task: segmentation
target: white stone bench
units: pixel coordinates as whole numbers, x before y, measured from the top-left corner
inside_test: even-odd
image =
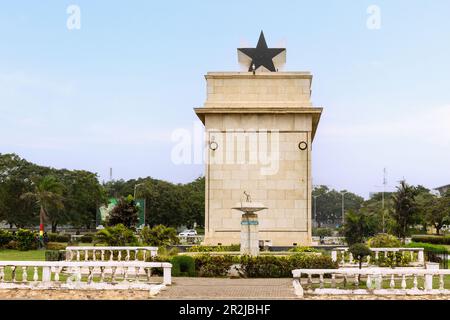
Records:
[[[377,261],[381,255],[386,256],[390,252],[400,252],[403,256],[408,255],[411,260],[411,266],[424,266],[424,248],[369,248],[374,253],[374,257],[367,257],[367,263],[364,265],[370,265],[373,260]],[[358,265],[357,261],[353,257],[352,253],[348,252],[349,247],[334,248],[331,253],[331,257],[333,261],[338,261],[339,266],[356,266]]]
[[[418,295],[441,294],[450,295],[450,288],[445,288],[445,281],[444,277],[450,275],[450,269],[439,269],[439,264],[433,263],[427,263],[427,269],[409,268],[365,268],[361,269],[355,268],[329,269],[297,269],[292,271],[294,289],[297,296],[303,297],[305,293],[323,295],[350,295],[354,294],[363,295],[371,294],[378,295]],[[347,284],[353,283],[353,288],[338,288],[337,285],[338,280]],[[389,281],[389,288],[383,288],[383,281]],[[438,279],[437,285],[433,287],[433,279]],[[419,279],[423,281],[423,287],[419,286]]]
[[[128,261],[133,260],[137,261],[141,258],[143,262],[149,257],[153,257],[157,256],[158,247],[134,247],[130,246],[116,247],[108,246],[100,247],[95,247],[91,246],[87,247],[80,247],[70,246],[66,248],[66,261],[107,261]],[[105,259],[105,254],[109,254],[109,259]],[[131,259],[131,255],[132,251],[134,254],[134,259]],[[139,254],[142,253],[142,256]]]
[[[151,295],[156,294],[166,286],[171,284],[171,272],[172,264],[165,262],[150,262],[132,261],[128,262],[106,261],[85,261],[81,262],[59,261],[0,261],[0,289],[71,289],[94,290],[126,290],[130,289],[143,290],[149,290]],[[163,268],[163,279],[162,283],[151,283],[151,268]],[[82,271],[83,267],[89,270],[87,276],[83,276]],[[143,271],[144,277],[140,271],[139,270]],[[60,280],[65,277],[65,281]]]

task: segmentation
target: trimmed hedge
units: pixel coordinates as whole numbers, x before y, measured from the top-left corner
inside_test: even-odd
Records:
[[[181,255],[180,256],[176,256],[171,259],[172,269],[172,274],[174,277],[183,276],[194,277],[196,273],[195,270],[195,261],[192,257],[184,255],[185,256]]]
[[[204,246],[200,245],[192,246],[185,251],[190,252],[235,252],[240,251],[240,244],[233,244],[229,246]]]
[[[70,240],[70,235],[61,234],[53,233],[48,233],[47,235],[50,243],[51,242],[55,242],[64,243],[68,243]]]
[[[288,256],[259,256],[255,257],[247,256],[233,256],[229,255],[217,256],[212,256],[207,254],[196,256],[194,258],[198,276],[203,277],[226,277],[233,264],[240,264],[239,272],[242,276],[250,278],[288,278],[292,277],[292,270],[297,269],[333,269],[338,267],[337,262],[333,262],[329,256],[311,253],[299,253]]]
[[[54,250],[49,250],[45,251],[45,261],[64,261],[65,259],[65,253],[64,251]]]
[[[445,236],[425,235],[413,235],[412,237],[412,241],[415,242],[425,243],[438,244],[450,245],[450,236]]]
[[[214,256],[206,254],[202,254],[204,255],[194,256],[195,263],[195,267],[197,271],[197,276],[204,277],[227,277],[230,267],[234,264],[239,262],[239,256],[224,255],[222,256]]]
[[[436,245],[428,243],[414,242],[409,243],[406,247],[411,248],[424,248],[424,251],[439,253],[448,251],[446,247],[442,245]]]
[[[56,242],[48,242],[46,246],[46,249],[49,250],[65,250],[66,246],[65,244]]]
[[[92,243],[94,240],[94,236],[96,235],[85,234],[87,235],[83,235],[80,239],[80,242],[85,243]]]

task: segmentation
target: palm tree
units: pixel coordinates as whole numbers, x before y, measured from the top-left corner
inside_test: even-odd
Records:
[[[62,184],[53,176],[46,176],[39,180],[33,179],[34,192],[28,192],[21,195],[21,199],[33,199],[40,209],[39,218],[40,216],[40,233],[41,239],[43,235],[45,219],[48,217],[48,213],[50,208],[61,209],[64,207],[62,194],[63,190]]]
[[[397,236],[405,241],[405,237],[407,236],[409,226],[414,223],[416,212],[417,214],[417,204],[415,198],[417,194],[417,190],[412,186],[408,185],[403,179],[397,188],[397,192],[393,194],[392,198],[393,202],[393,208],[391,212],[392,216],[396,223],[395,227]]]

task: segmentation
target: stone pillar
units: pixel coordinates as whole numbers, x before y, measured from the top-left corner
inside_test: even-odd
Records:
[[[259,253],[259,239],[258,235],[259,229],[258,216],[255,214],[248,213],[242,215],[241,222],[241,246],[240,251],[242,255],[246,255],[257,256]]]
[[[433,288],[432,283],[433,285],[433,275],[431,274],[426,274],[425,277],[425,290],[432,290]],[[425,268],[428,270],[439,270],[439,263],[437,263],[427,262]]]

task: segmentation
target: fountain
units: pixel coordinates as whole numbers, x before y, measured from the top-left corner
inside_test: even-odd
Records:
[[[261,204],[252,202],[249,194],[244,190],[244,194],[246,197],[246,201],[242,202],[232,209],[234,209],[242,212],[241,225],[241,246],[240,251],[242,255],[246,255],[257,256],[259,253],[259,239],[258,234],[259,230],[258,215],[255,213],[268,208]]]

